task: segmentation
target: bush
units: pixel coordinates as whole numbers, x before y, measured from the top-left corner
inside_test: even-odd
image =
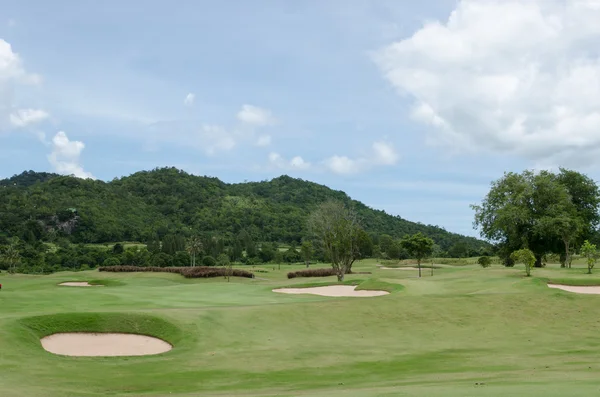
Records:
[[[202,260],[202,264],[205,266],[216,266],[216,259],[211,256],[205,256]]]
[[[289,272],[287,275],[288,279],[299,277],[323,277],[332,276],[336,275],[336,271],[332,268],[317,268],[315,269],[309,269],[301,270],[293,272]],[[350,271],[345,274],[352,274],[352,272]]]
[[[484,268],[486,268],[491,266],[491,258],[487,256],[481,256],[483,257],[479,257],[477,262],[480,265]]]
[[[121,264],[119,259],[114,257],[112,257],[105,259],[103,262],[103,266],[118,266]]]
[[[198,267],[169,267],[165,268],[161,267],[148,267],[126,266],[101,266],[98,271],[111,272],[157,272],[176,273],[188,278],[201,278],[224,277],[226,274],[228,269],[223,267],[208,267],[204,266]],[[254,278],[253,273],[245,270],[233,269],[231,276],[249,278]]]

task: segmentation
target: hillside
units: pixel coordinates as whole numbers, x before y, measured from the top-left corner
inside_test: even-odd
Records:
[[[233,184],[227,184],[216,178],[194,176],[172,167],[139,172],[110,182],[86,180],[52,174],[28,172],[0,181],[0,204],[5,210],[0,213],[0,230],[6,234],[45,240],[64,235],[74,242],[95,243],[118,241],[145,241],[155,234],[162,236],[168,233],[199,234],[216,234],[230,239],[244,229],[257,241],[297,242],[304,236],[307,216],[319,204],[330,199],[341,200],[355,207],[365,229],[374,236],[388,234],[397,238],[420,231],[431,237],[445,251],[458,242],[476,251],[488,246],[485,242],[449,232],[439,227],[416,223],[373,209],[353,200],[344,193],[318,184],[285,176],[268,181]]]

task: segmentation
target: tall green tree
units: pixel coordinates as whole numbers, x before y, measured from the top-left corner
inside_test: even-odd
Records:
[[[21,259],[20,253],[17,247],[17,242],[13,241],[6,249],[2,256],[2,258],[7,265],[9,270],[11,274],[15,272],[16,265],[20,263]]]
[[[572,244],[581,241],[582,236],[590,233],[598,223],[598,206],[600,202],[600,194],[594,182],[587,177],[574,171],[562,170],[558,175],[545,170],[540,172],[525,171],[520,174],[507,172],[501,179],[493,182],[490,190],[481,204],[471,206],[475,211],[475,227],[480,229],[481,236],[499,245],[499,253],[504,256],[505,263],[510,263],[508,256],[514,251],[524,248],[530,249],[536,258],[536,266],[542,266],[542,257],[549,252],[570,254]]]
[[[308,225],[308,229],[313,239],[321,245],[331,262],[332,267],[336,273],[338,281],[343,281],[345,274],[351,271],[352,264],[360,256],[358,238],[360,228],[355,211],[339,201],[327,201],[319,206],[310,216]]]
[[[405,250],[413,257],[417,260],[419,277],[421,277],[421,263],[424,258],[428,257],[432,253],[434,244],[433,240],[425,236],[420,232],[413,235],[406,236],[400,241],[401,247]]]

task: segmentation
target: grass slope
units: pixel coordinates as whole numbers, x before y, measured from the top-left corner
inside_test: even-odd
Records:
[[[356,264],[356,271],[371,271],[372,275],[353,275],[348,283],[359,284],[360,288],[390,288],[393,293],[384,297],[355,299],[272,293],[273,287],[306,285],[306,280],[287,280],[286,273],[302,266],[283,266],[281,271],[271,269],[259,279],[237,279],[227,283],[221,279],[191,280],[172,274],[109,274],[93,272],[60,273],[49,276],[0,275],[0,388],[3,396],[233,396],[495,396],[516,395],[539,396],[592,396],[600,391],[600,374],[598,326],[600,296],[580,295],[546,288],[546,280],[600,280],[600,275],[586,276],[584,268],[562,269],[555,265],[533,271],[533,278],[523,278],[523,269],[494,266],[486,270],[473,265],[438,268],[432,278],[427,271],[422,279],[416,278],[416,272],[378,269],[372,260]],[[62,357],[47,353],[33,339],[51,331],[78,326],[109,330],[123,322],[150,324],[146,328],[176,345],[172,352],[157,356],[125,358],[84,358]],[[121,282],[109,288],[60,288],[58,282],[87,278]],[[335,276],[321,281],[335,285]],[[129,312],[142,317],[122,317]]]

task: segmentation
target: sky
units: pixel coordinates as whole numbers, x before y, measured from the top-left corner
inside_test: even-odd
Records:
[[[508,171],[569,167],[597,179],[600,174],[600,19],[600,0],[433,0],[414,2],[390,0],[264,0],[246,1],[165,0],[41,1],[0,0],[0,179],[28,170],[47,171],[109,181],[142,170],[171,165],[197,175],[215,176],[228,183],[267,180],[283,174],[324,184],[376,208],[412,221],[437,225],[461,234],[475,235],[471,205],[481,202],[491,183]]]

